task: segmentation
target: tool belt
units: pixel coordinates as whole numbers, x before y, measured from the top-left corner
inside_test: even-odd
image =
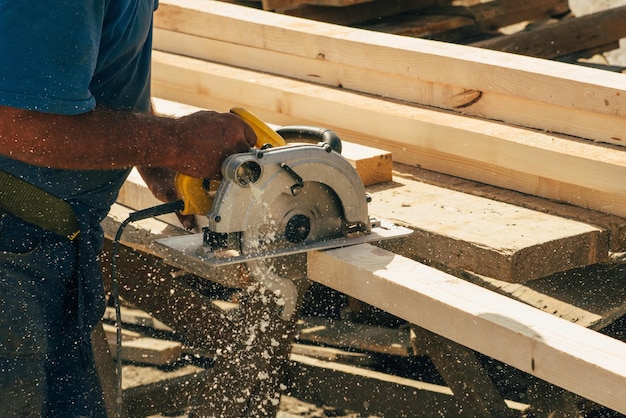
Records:
[[[64,200],[21,179],[3,171],[0,171],[0,209],[20,219],[43,229],[73,240],[79,235],[79,225],[71,205]]]

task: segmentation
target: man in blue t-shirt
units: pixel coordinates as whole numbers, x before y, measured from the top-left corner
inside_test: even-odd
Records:
[[[0,415],[58,417],[105,416],[101,393],[94,370],[89,333],[103,313],[104,299],[97,256],[103,239],[100,223],[117,197],[118,190],[132,167],[137,167],[155,195],[165,201],[173,197],[173,174],[179,172],[199,178],[218,178],[222,160],[231,153],[247,151],[256,142],[253,130],[237,117],[229,113],[200,112],[178,119],[161,118],[150,114],[149,87],[152,17],[158,0],[27,1],[0,0],[0,172],[9,173],[69,203],[81,230],[73,240],[26,221],[17,213],[0,211]],[[19,207],[20,193],[11,196],[11,207]]]

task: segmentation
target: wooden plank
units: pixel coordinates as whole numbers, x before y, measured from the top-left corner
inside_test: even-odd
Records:
[[[626,18],[626,6],[624,6],[572,19],[567,19],[530,30],[477,42],[472,44],[474,46],[519,54],[551,59],[581,51],[606,45],[626,37],[626,28],[623,23]]]
[[[309,254],[308,273],[309,278],[377,307],[435,333],[621,413],[626,412],[626,398],[620,388],[626,387],[626,360],[623,355],[626,345],[622,342],[571,323],[416,262],[369,245],[363,245]]]
[[[392,152],[396,161],[521,192],[543,197],[620,216],[626,216],[626,184],[619,179],[626,177],[626,155],[621,149],[563,136],[520,128],[493,121],[479,119],[314,84],[155,51],[153,59],[153,93],[167,99],[215,109],[228,109],[235,105],[242,105],[269,122],[280,124],[299,123],[322,125],[334,130],[347,141],[372,146]]]
[[[224,3],[198,0],[164,0],[156,16],[155,27],[229,44],[224,51],[216,51],[216,58],[230,52],[230,61],[217,61],[266,71],[268,65],[280,68],[275,73],[303,79],[315,78],[316,82],[452,110],[518,125],[621,145],[626,125],[623,115],[626,103],[623,75],[561,63],[464,46],[380,33],[304,20]],[[240,46],[265,55],[265,59],[250,59],[250,54],[242,54]],[[213,53],[209,50],[203,50],[205,60]],[[160,40],[156,39],[155,48],[162,48]]]
[[[395,14],[418,10],[438,4],[441,0],[374,0],[366,3],[353,5],[340,8],[334,7],[329,7],[305,5],[295,8],[277,10],[281,13],[287,15],[326,22],[336,24],[349,25],[356,24],[360,22],[369,21],[390,16]]]
[[[300,355],[325,361],[336,362],[344,364],[367,366],[371,366],[376,362],[371,354],[347,351],[335,348],[308,344],[303,344],[293,343],[291,350],[292,355]]]
[[[301,4],[309,4],[321,6],[326,6],[341,7],[370,2],[371,0],[262,0],[263,10],[272,10],[284,8],[288,8],[295,7]]]
[[[392,154],[386,151],[345,141],[342,141],[342,154],[355,169],[365,186],[392,181]],[[157,98],[153,98],[153,105],[156,112],[165,115],[179,117],[202,109],[198,107],[183,104]],[[125,204],[130,207],[137,209],[149,206],[140,206],[141,202],[132,201],[131,190],[120,192],[124,195],[122,200],[118,199],[118,203]],[[134,183],[144,183],[134,175],[129,178]],[[272,129],[278,129],[280,126],[273,125]],[[150,198],[154,205],[155,200]],[[203,225],[205,222],[198,220]]]
[[[131,325],[137,327],[144,327],[155,330],[170,332],[174,332],[172,328],[148,314],[145,311],[138,309],[126,307],[122,307],[121,312],[121,317],[122,323]],[[111,321],[115,321],[116,319],[115,309],[112,307],[107,307],[104,314],[103,319]]]
[[[620,257],[620,253],[624,251],[626,239],[626,219],[612,215],[550,200],[511,190],[493,186],[416,167],[399,164],[394,164],[394,177],[398,177],[425,183],[440,187],[513,205],[561,217],[596,226],[608,232],[609,236],[609,250],[616,261]],[[371,193],[377,192],[382,185],[368,188]]]
[[[408,330],[395,329],[371,326],[364,324],[346,321],[319,319],[308,317],[301,319],[299,325],[298,340],[300,341],[355,350],[402,356],[409,356],[413,352]]]
[[[414,234],[388,245],[396,252],[414,259],[428,260],[455,269],[467,270],[508,282],[524,282],[562,271],[603,261],[608,257],[608,234],[595,226],[547,214],[513,205],[455,191],[396,175],[393,187],[369,191],[371,196],[370,213],[412,227]]]
[[[422,36],[434,39],[448,39],[456,37],[446,32],[455,30],[463,33],[466,37],[470,38],[481,33],[494,31],[499,28],[521,22],[539,19],[562,14],[568,12],[568,0],[536,0],[521,2],[514,0],[499,0],[468,6],[451,6],[447,5],[430,7],[420,10],[419,14],[406,14],[393,16],[380,22],[366,22],[358,27],[369,30],[373,30],[407,36]]]
[[[180,359],[183,350],[181,342],[170,341],[142,336],[141,334],[126,330],[122,330],[122,356],[123,360],[144,364],[164,366],[172,364]],[[115,326],[103,324],[104,331],[106,334],[110,349],[114,357],[117,353],[116,346],[116,338],[117,332]]]

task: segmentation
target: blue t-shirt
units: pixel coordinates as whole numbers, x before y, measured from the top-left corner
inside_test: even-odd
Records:
[[[90,111],[97,105],[146,113],[149,109],[152,15],[157,6],[157,0],[58,0],[54,2],[39,0],[20,1],[12,0],[0,0],[0,105],[58,114],[74,115]],[[127,170],[102,170],[94,171],[57,170],[34,166],[0,156],[0,169],[10,172],[77,205],[86,205],[97,212],[105,213],[116,198],[118,190],[127,175]]]
[[[96,105],[138,112],[149,112],[152,15],[158,0],[58,0],[53,2],[41,0],[0,0],[0,105],[58,114],[75,115],[93,110]],[[97,261],[103,238],[100,223],[114,202],[129,170],[61,170],[35,166],[0,156],[0,169],[21,177],[71,203],[82,230],[77,240],[79,252],[78,276],[78,324],[84,331],[86,346],[91,328],[100,319],[105,306],[100,267]]]

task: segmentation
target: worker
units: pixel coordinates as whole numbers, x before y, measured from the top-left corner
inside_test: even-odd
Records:
[[[95,417],[106,416],[88,335],[103,315],[105,300],[98,257],[103,239],[101,224],[131,168],[137,166],[155,195],[165,201],[174,197],[173,173],[178,172],[200,178],[219,178],[221,163],[228,154],[247,151],[256,141],[253,130],[238,117],[229,113],[199,112],[175,120],[150,114],[150,66],[152,19],[158,0],[24,1],[0,0],[0,417]]]

